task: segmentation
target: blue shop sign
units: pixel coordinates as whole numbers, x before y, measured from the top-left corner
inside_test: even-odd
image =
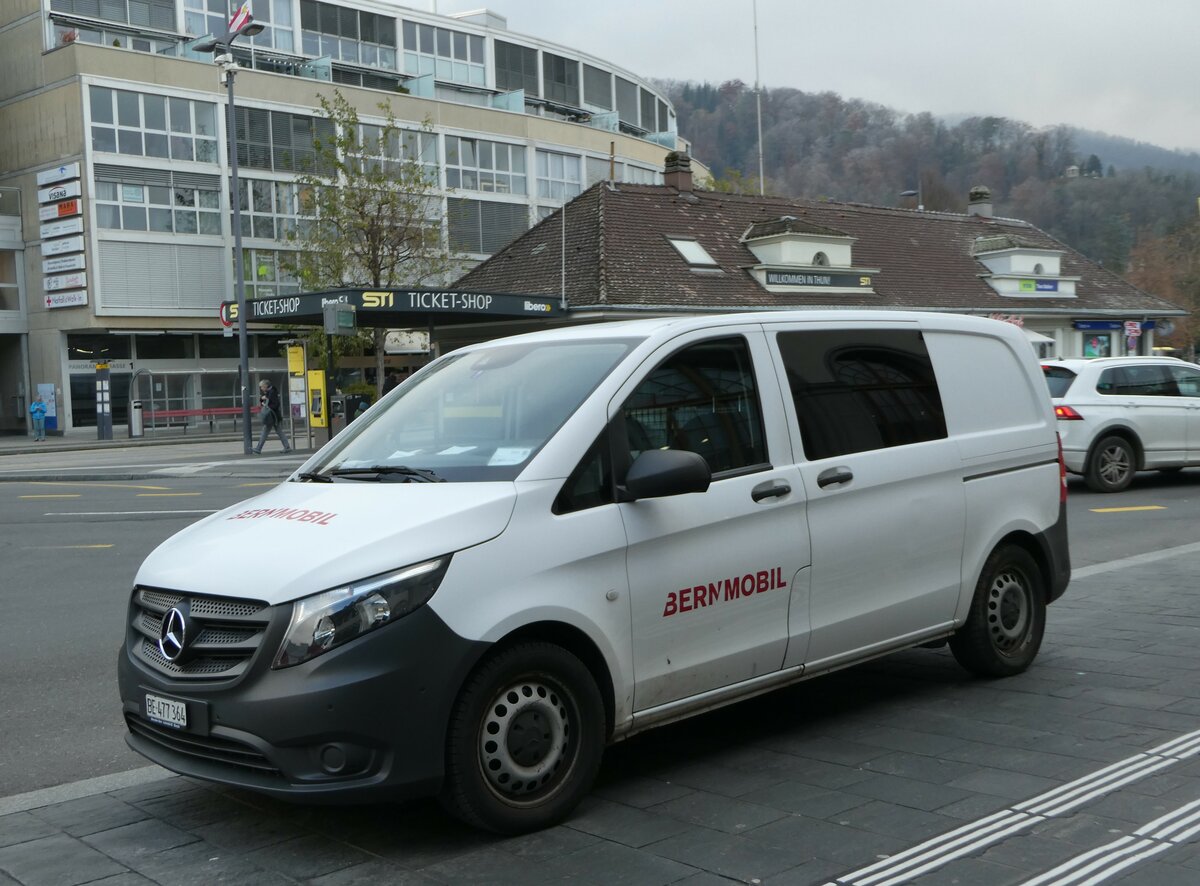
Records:
[[[1081,330],[1095,331],[1114,330],[1122,330],[1124,327],[1124,321],[1081,321],[1077,320],[1072,323],[1074,329]],[[1150,320],[1141,322],[1141,328],[1144,330],[1154,329],[1156,321]]]

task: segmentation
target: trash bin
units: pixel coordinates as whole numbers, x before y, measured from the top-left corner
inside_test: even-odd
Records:
[[[130,403],[128,422],[128,428],[129,438],[144,437],[143,412],[143,403],[139,400],[135,400]]]

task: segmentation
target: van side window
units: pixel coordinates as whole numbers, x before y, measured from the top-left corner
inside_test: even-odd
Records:
[[[570,513],[614,502],[611,453],[607,428],[592,445],[564,484],[553,504],[552,513],[559,515]]]
[[[945,438],[947,434],[945,415],[933,368],[920,332],[900,330],[831,330],[778,333],[777,339],[799,421],[805,456],[812,460]]]
[[[677,449],[695,452],[705,458],[714,474],[768,463],[758,393],[748,346],[744,338],[736,337],[702,342],[683,349],[655,368],[637,387],[622,407],[631,459],[647,449]]]

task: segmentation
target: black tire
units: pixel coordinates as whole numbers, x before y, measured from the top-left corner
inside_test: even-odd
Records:
[[[1034,660],[1040,648],[1045,628],[1046,602],[1044,579],[1033,557],[1025,549],[1012,545],[1003,545],[994,550],[984,565],[965,624],[950,638],[950,647],[958,663],[974,674],[993,677],[1011,676],[1024,671]]]
[[[1112,493],[1123,491],[1130,485],[1137,471],[1137,457],[1133,446],[1125,437],[1109,436],[1100,440],[1093,449],[1086,468],[1085,477],[1086,484],[1095,492]]]
[[[470,825],[503,834],[519,834],[547,827],[564,820],[591,788],[604,751],[606,721],[603,701],[593,676],[575,655],[551,643],[529,642],[503,649],[486,659],[469,677],[455,704],[448,728],[445,782],[440,801],[449,812]]]

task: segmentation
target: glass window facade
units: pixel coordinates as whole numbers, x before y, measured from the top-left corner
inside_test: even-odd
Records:
[[[538,197],[565,202],[578,195],[582,188],[582,165],[579,156],[539,150],[536,152]]]
[[[529,226],[528,207],[523,203],[504,203],[451,197],[447,201],[447,213],[450,249],[454,252],[476,254],[492,254],[497,252],[526,230]]]
[[[17,253],[12,250],[0,250],[0,311],[16,311],[20,309],[19,289],[17,273]]]
[[[403,22],[403,44],[404,48],[402,69],[407,73],[416,76],[431,74],[437,79],[481,86],[486,84],[485,45],[482,36],[407,20]]]
[[[98,228],[102,229],[220,236],[222,232],[220,218],[220,194],[216,177],[209,187],[173,186],[168,175],[138,182],[136,172],[132,170],[118,179],[97,171],[94,195]]]
[[[580,83],[579,62],[543,51],[543,74],[545,98],[574,107],[580,106]]]
[[[215,104],[94,86],[90,86],[90,102],[92,147],[94,151],[165,159],[217,163],[216,113]]]
[[[395,70],[397,66],[396,45],[396,20],[392,17],[311,0],[301,0],[302,51],[309,56],[329,56],[335,60]]]
[[[246,297],[251,298],[294,294],[300,292],[299,282],[291,269],[295,267],[297,260],[297,253],[293,251],[255,248],[245,248],[243,252],[243,274]]]
[[[50,6],[53,11],[139,26],[149,27],[166,31],[175,31],[175,0],[51,0]]]
[[[303,186],[297,183],[257,179],[239,178],[239,196],[242,231],[243,236],[264,239],[286,239],[292,235],[303,235],[307,230],[308,218],[301,214]]]
[[[526,194],[525,146],[451,136],[446,136],[446,184],[448,188],[510,194]]]
[[[317,157],[313,144],[314,137],[330,140],[334,135],[333,124],[327,119],[310,117],[306,115],[252,108],[235,108],[236,134],[239,164],[249,168],[290,172],[308,172],[316,169]]]
[[[635,127],[639,125],[639,116],[637,86],[632,82],[618,76],[615,79],[616,102],[619,119],[622,123],[629,124]]]
[[[494,43],[496,87],[503,91],[513,91],[523,89],[527,97],[540,97],[537,55],[538,50],[497,40]]]
[[[584,77],[584,104],[607,110],[612,110],[613,106],[612,89],[612,75],[608,72],[585,63],[583,67]]]

